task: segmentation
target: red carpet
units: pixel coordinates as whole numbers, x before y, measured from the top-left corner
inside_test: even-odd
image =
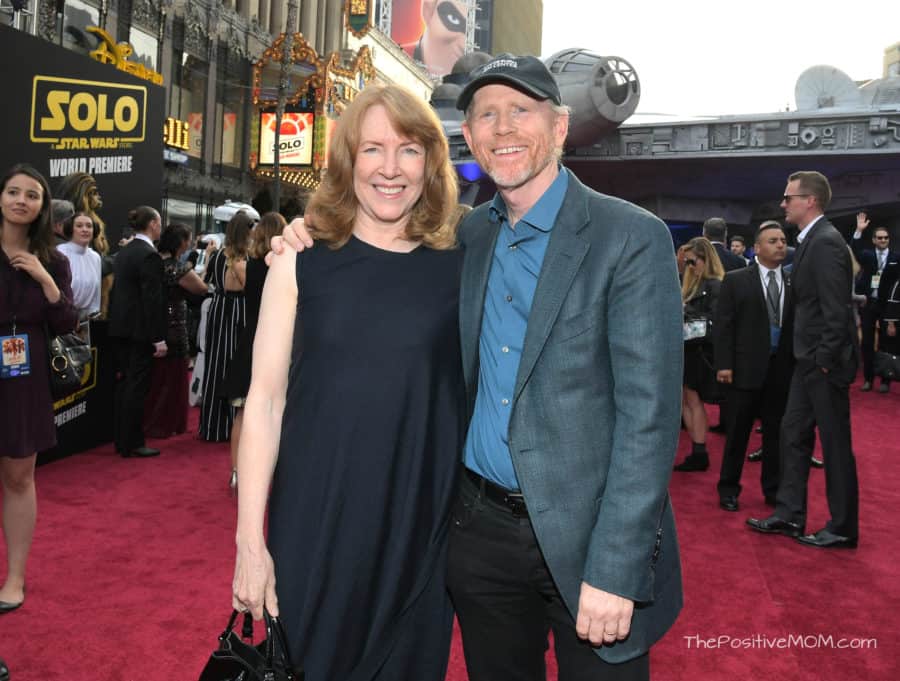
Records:
[[[0,655],[10,663],[13,681],[194,681],[230,612],[235,504],[227,491],[228,447],[198,442],[188,435],[152,443],[165,451],[157,460],[124,460],[113,454],[111,445],[38,468],[39,522],[29,566],[27,602],[20,610],[0,617]],[[684,562],[686,606],[674,629],[652,651],[654,681],[785,679],[801,681],[900,680],[900,598],[898,594],[900,535],[895,525],[900,497],[900,389],[889,395],[864,394],[852,391],[854,447],[857,455],[861,493],[861,545],[857,551],[827,552],[801,546],[787,538],[756,535],[743,526],[747,515],[767,515],[758,487],[758,464],[747,464],[739,514],[719,511],[715,489],[723,438],[710,436],[713,467],[705,473],[676,474],[671,484]],[[818,529],[827,518],[822,471],[812,471],[809,528]],[[459,638],[455,638],[448,681],[466,681]],[[683,440],[679,460],[688,447]]]

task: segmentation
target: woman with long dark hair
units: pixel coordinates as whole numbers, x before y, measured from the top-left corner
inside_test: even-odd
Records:
[[[2,178],[0,234],[0,335],[2,342],[2,366],[0,372],[0,480],[3,501],[2,516],[8,566],[5,582],[0,589],[0,615],[22,606],[25,596],[25,569],[36,520],[36,500],[34,470],[37,452],[53,447],[57,443],[49,376],[47,333],[56,334],[72,331],[78,319],[72,302],[71,275],[67,259],[55,250],[55,239],[50,220],[51,193],[45,178],[31,166],[21,164],[13,167]]]
[[[238,211],[227,224],[224,248],[213,254],[208,263],[206,273],[206,282],[213,285],[213,296],[208,313],[206,330],[205,367],[199,434],[201,439],[217,442],[229,439],[236,409],[228,401],[224,388],[224,379],[245,323],[245,307],[244,290],[246,278],[246,265],[250,232],[253,226],[253,220],[246,212]]]

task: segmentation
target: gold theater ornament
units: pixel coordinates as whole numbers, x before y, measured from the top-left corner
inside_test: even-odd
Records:
[[[112,65],[119,70],[129,73],[137,77],[159,85],[163,85],[163,75],[148,68],[138,62],[129,61],[129,57],[133,54],[133,47],[127,42],[116,43],[108,32],[98,26],[88,26],[86,30],[99,38],[100,42],[97,48],[89,53],[91,57],[98,62]]]

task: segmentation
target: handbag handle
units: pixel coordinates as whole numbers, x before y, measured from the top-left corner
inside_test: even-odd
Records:
[[[276,650],[276,636],[278,640],[277,643],[280,648],[280,657],[287,674],[288,681],[295,679],[294,671],[286,636],[280,619],[271,615],[264,606],[263,611],[263,618],[266,631],[265,659],[267,669],[273,670],[274,666]],[[220,641],[224,641],[233,630],[240,612],[234,608],[224,632],[219,637]],[[242,631],[243,637],[247,638],[248,629],[252,637],[252,622],[248,611],[245,615],[244,627]]]

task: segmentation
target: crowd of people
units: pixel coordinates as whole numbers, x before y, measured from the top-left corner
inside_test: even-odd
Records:
[[[761,462],[760,482],[763,499],[774,511],[767,519],[748,518],[748,525],[757,532],[786,534],[805,544],[828,548],[852,548],[858,544],[858,488],[849,419],[849,387],[856,375],[860,354],[863,361],[862,391],[872,390],[879,353],[886,358],[879,392],[890,392],[891,364],[898,354],[897,321],[900,314],[900,257],[889,250],[890,231],[884,226],[873,229],[872,249],[866,249],[863,236],[871,223],[865,213],[857,215],[857,228],[849,245],[824,216],[832,195],[828,180],[816,171],[791,174],[781,203],[787,223],[797,226],[797,248],[790,248],[784,226],[776,220],[763,221],[756,231],[752,260],[744,260],[745,240],[731,238],[729,251],[725,249],[726,224],[719,218],[711,218],[704,226],[704,236],[693,239],[677,250],[684,302],[684,425],[693,443],[691,453],[673,469],[680,472],[706,471],[710,462],[705,440],[708,430],[703,402],[720,404],[720,423],[726,436],[717,488],[721,509],[738,512],[744,460]],[[824,468],[831,521],[814,533],[806,534],[806,487],[811,466]],[[747,443],[757,417],[761,421],[762,448],[747,455]],[[822,446],[822,459],[813,456],[816,427]]]
[[[4,406],[0,420],[0,485],[2,489],[3,535],[6,543],[7,569],[0,593],[0,615],[20,608],[26,596],[25,568],[36,521],[35,463],[37,453],[55,447],[57,435],[51,391],[48,340],[53,336],[74,332],[89,340],[90,322],[103,317],[102,291],[105,278],[115,282],[110,291],[107,320],[111,354],[116,365],[112,421],[115,450],[124,458],[157,456],[160,452],[146,445],[146,437],[163,438],[186,431],[188,416],[188,368],[191,356],[188,304],[215,294],[217,279],[202,280],[186,257],[196,241],[191,228],[174,222],[164,229],[157,209],[139,205],[129,213],[129,234],[114,257],[100,256],[101,223],[89,211],[77,210],[69,200],[51,198],[50,186],[39,171],[23,163],[9,169],[2,179],[0,238],[0,335],[3,351],[0,369],[0,399]],[[259,231],[259,240],[267,242],[286,222],[275,213],[263,217],[268,229]],[[228,231],[247,235],[253,223],[239,212]],[[226,244],[226,252],[237,270],[246,258],[246,249],[233,253]],[[255,254],[258,260],[266,254],[258,245]],[[210,390],[210,402],[219,395]],[[209,340],[218,344],[217,332]]]
[[[192,337],[190,310],[205,298],[200,439],[231,442],[231,486],[239,496],[232,606],[261,619],[264,609],[284,622],[292,659],[302,662],[308,681],[387,678],[444,679],[455,611],[470,679],[543,678],[548,631],[566,679],[650,679],[649,648],[673,625],[682,605],[679,548],[667,489],[671,474],[709,469],[706,403],[718,403],[726,437],[717,489],[721,509],[736,512],[748,442],[757,416],[763,432],[761,488],[772,515],[746,521],[751,529],[823,548],[853,548],[858,542],[858,493],[849,417],[849,390],[862,354],[866,390],[873,389],[877,351],[896,354],[900,303],[898,255],[889,250],[889,231],[860,214],[850,247],[824,215],[832,195],[826,177],[808,170],[790,175],[782,201],[786,221],[799,229],[795,250],[777,220],[759,224],[751,250],[716,217],[672,256],[670,232],[662,221],[635,205],[590,190],[560,162],[570,118],[554,79],[540,59],[502,55],[477,68],[457,101],[471,153],[498,189],[491,201],[470,211],[459,208],[456,176],[440,122],[428,104],[397,85],[370,85],[343,111],[329,148],[328,169],[302,220],[237,212],[228,224],[222,249],[209,246],[202,279],[188,259],[196,238],[185,224],[164,225],[157,209],[140,205],[128,215],[133,236],[111,260],[93,248],[103,232],[96,216],[51,198],[47,181],[30,166],[16,165],[2,179],[0,331],[4,344],[0,394],[4,440],[0,463],[8,570],[0,592],[0,614],[24,603],[26,562],[35,524],[34,455],[56,443],[46,346],[48,337],[103,314],[102,278],[112,280],[108,317],[118,367],[114,418],[114,448],[124,458],[158,456],[145,440],[186,432]],[[816,532],[806,533],[806,491],[817,427],[821,440],[831,521]],[[690,454],[675,464],[680,420],[692,441]]]

